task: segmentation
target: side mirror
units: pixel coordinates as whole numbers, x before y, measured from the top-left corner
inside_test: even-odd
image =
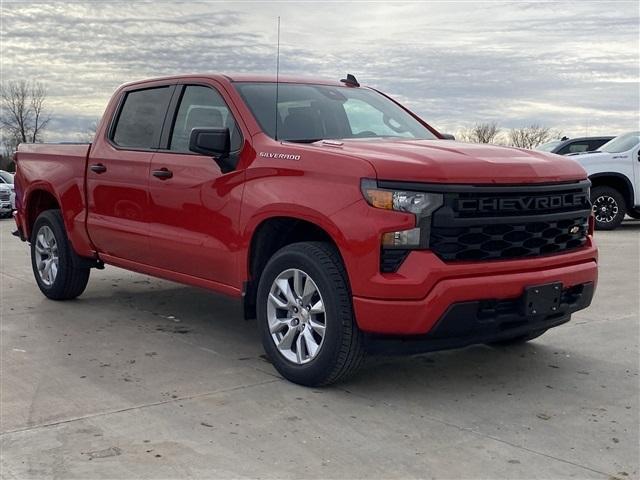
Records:
[[[441,135],[442,139],[447,140],[455,140],[455,136],[452,134],[442,133]]]
[[[234,166],[229,162],[230,144],[230,133],[228,128],[193,128],[190,135],[189,146],[189,150],[196,153],[213,157],[223,173],[227,173],[233,170]]]

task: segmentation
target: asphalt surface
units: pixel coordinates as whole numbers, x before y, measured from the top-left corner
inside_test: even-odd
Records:
[[[244,322],[238,303],[203,291],[112,268],[93,272],[87,291],[76,301],[60,303],[44,299],[33,279],[26,245],[9,235],[14,222],[0,219],[0,399],[0,478],[5,479],[42,478],[483,478],[639,478],[639,321],[640,221],[626,221],[618,231],[596,233],[601,252],[600,282],[592,307],[575,315],[570,323],[552,330],[526,346],[503,348],[481,346],[408,358],[379,358],[370,361],[363,371],[349,382],[323,389],[301,388],[282,379],[264,358],[254,322]]]

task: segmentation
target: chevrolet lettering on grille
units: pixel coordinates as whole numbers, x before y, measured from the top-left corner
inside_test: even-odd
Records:
[[[461,212],[521,212],[541,210],[576,208],[582,207],[589,208],[589,199],[586,193],[566,193],[568,194],[545,196],[532,196],[497,198],[472,198],[468,199],[462,198],[457,200],[457,210]]]

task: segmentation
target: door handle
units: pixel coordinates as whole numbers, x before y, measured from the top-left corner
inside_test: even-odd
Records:
[[[105,165],[98,163],[100,164],[94,164],[90,166],[91,171],[92,171],[99,174],[104,173],[107,169]]]
[[[166,168],[162,168],[158,170],[154,170],[152,173],[153,176],[162,180],[164,180],[169,179],[173,177],[173,172],[169,170]]]

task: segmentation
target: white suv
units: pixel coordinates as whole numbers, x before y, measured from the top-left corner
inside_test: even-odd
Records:
[[[640,132],[636,131],[621,135],[603,145],[598,151],[571,156],[571,158],[577,160],[587,171],[592,184],[591,191],[591,199],[596,222],[596,229],[611,230],[619,226],[626,213],[633,218],[640,218]]]

